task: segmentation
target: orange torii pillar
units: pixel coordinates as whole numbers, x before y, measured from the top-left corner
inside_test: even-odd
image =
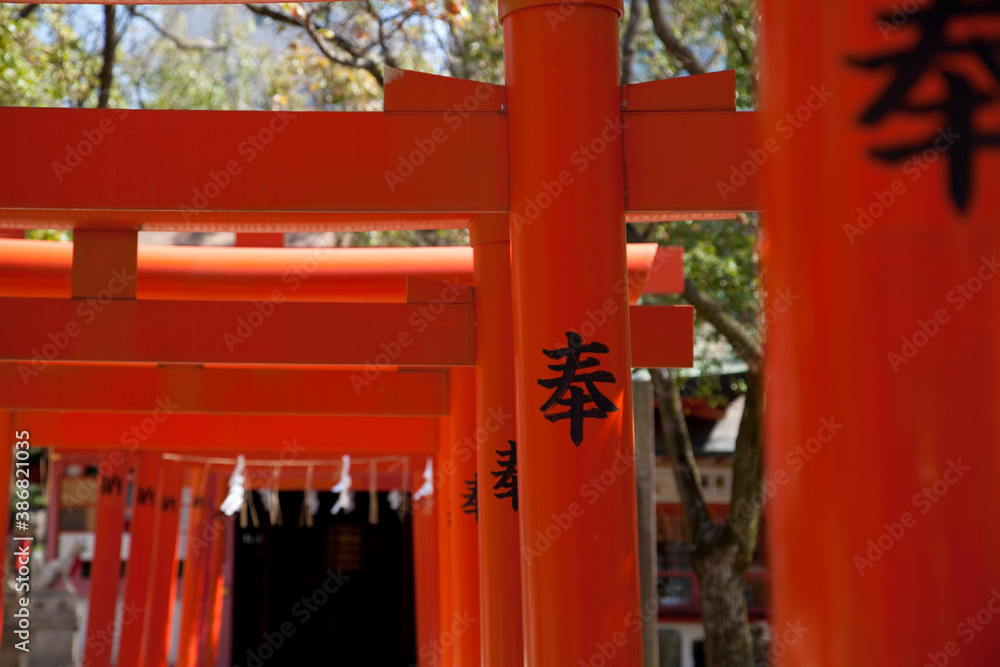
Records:
[[[156,512],[156,490],[161,458],[158,452],[140,449],[134,455],[135,471],[130,529],[130,542],[123,598],[123,614],[122,631],[116,667],[138,667],[142,640],[142,630],[147,607]]]
[[[559,665],[639,665],[643,659],[642,636],[632,631],[639,608],[637,509],[632,427],[631,382],[625,244],[622,121],[618,29],[621,0],[588,0],[554,5],[548,0],[499,0],[504,39],[510,167],[511,234],[517,388],[517,432],[525,655],[528,667]]]
[[[207,555],[207,544],[203,537],[206,532],[205,512],[206,504],[207,479],[204,468],[195,466],[190,469],[188,477],[191,499],[188,517],[188,526],[181,597],[179,645],[177,660],[177,667],[195,667],[197,660],[199,634],[196,626],[200,614],[199,601],[200,595],[199,586],[201,575]]]
[[[449,372],[449,414],[445,445],[451,448],[452,471],[443,471],[450,476],[451,538],[450,576],[451,580],[452,613],[441,629],[441,646],[453,643],[455,667],[480,664],[479,545],[478,526],[476,505],[478,501],[477,484],[477,438],[475,388],[475,369],[471,367],[450,367]]]
[[[181,497],[182,467],[179,461],[171,459],[162,459],[160,466],[154,531],[153,562],[149,574],[150,578],[148,604],[143,633],[143,641],[140,664],[144,667],[162,667],[166,664],[169,639],[169,625],[177,567],[176,551]]]
[[[119,588],[121,565],[121,540],[124,527],[127,457],[120,449],[103,452],[100,463],[100,483],[95,531],[96,535],[95,550],[91,568],[91,586],[84,660],[87,664],[105,667],[111,664],[115,614]],[[100,303],[115,299],[135,300],[136,295],[137,231],[75,230],[71,282],[71,293],[74,298]],[[65,333],[74,336],[68,324]]]
[[[433,639],[426,653],[431,663],[439,667],[456,667],[454,641],[449,640],[446,647],[444,640],[452,621],[454,605],[452,595],[453,578],[452,557],[452,486],[455,471],[449,437],[448,417],[441,417],[439,431],[439,447],[434,460],[434,482],[433,501],[436,506],[437,525],[438,581],[439,590],[438,613],[438,623],[439,635]]]
[[[1000,31],[996,3],[851,1],[824,3],[763,1],[762,144],[770,151],[765,193],[769,309],[768,347],[767,478],[776,489],[768,501],[775,633],[788,632],[782,665],[836,666],[997,664],[1000,648],[1000,512],[996,475],[1000,469],[1000,383],[996,382],[1000,352],[1000,225],[997,72],[987,73]]]
[[[434,643],[438,641],[439,633],[439,586],[438,535],[437,513],[440,505],[431,498],[418,500],[411,505],[411,514],[414,548],[414,574],[417,648],[417,664],[421,667],[433,667],[440,662],[434,651]],[[418,474],[413,488],[419,488],[422,482]]]
[[[470,244],[474,247],[476,311],[476,395],[479,493],[478,498],[479,528],[480,602],[483,667],[514,667],[523,664],[520,562],[516,457],[515,391],[509,231],[508,215],[499,214],[479,216],[470,226]]]
[[[219,631],[221,627],[222,602],[224,595],[223,565],[225,556],[228,531],[230,522],[234,520],[222,514],[217,510],[227,493],[227,479],[222,476],[214,476],[214,492],[205,513],[213,515],[208,565],[204,585],[204,599],[201,610],[200,646],[199,655],[204,656],[203,663],[210,666],[215,665],[218,652]]]
[[[99,466],[99,483],[95,527],[95,547],[90,572],[90,592],[84,660],[86,664],[96,667],[109,667],[111,662],[121,566],[121,548],[125,506],[126,478],[128,463],[126,454],[118,449],[102,451]]]

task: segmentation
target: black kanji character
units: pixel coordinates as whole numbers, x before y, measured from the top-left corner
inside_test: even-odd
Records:
[[[871,154],[882,161],[893,163],[923,155],[927,151],[947,152],[950,197],[958,210],[964,213],[970,201],[973,187],[973,154],[980,147],[1000,147],[1000,132],[984,132],[978,129],[976,121],[977,111],[999,102],[995,91],[1000,85],[1000,39],[976,35],[954,38],[956,23],[966,21],[968,27],[990,24],[989,20],[1000,18],[1000,1],[938,0],[911,15],[910,20],[920,31],[918,38],[906,47],[891,53],[861,58],[850,58],[851,65],[872,70],[888,67],[895,71],[889,83],[858,118],[862,125],[876,125],[893,113],[913,115],[926,114],[942,114],[948,121],[948,126],[911,142],[871,149]],[[989,91],[977,88],[966,74],[954,69],[955,58],[962,55],[972,56],[994,82]],[[916,100],[914,93],[927,75],[939,75],[944,83],[945,98],[933,101]],[[880,20],[892,20],[892,13],[886,13]]]
[[[465,501],[461,507],[464,513],[469,514],[475,514],[476,521],[478,521],[478,475],[473,475],[472,479],[463,481],[469,493],[461,496]]]
[[[494,494],[497,499],[511,498],[514,512],[518,511],[518,494],[516,441],[509,440],[510,447],[509,451],[496,450],[497,455],[501,457],[497,462],[501,469],[497,472],[491,472],[492,476],[499,478],[493,489],[501,492]]]
[[[608,413],[617,411],[618,407],[597,389],[596,383],[612,383],[616,380],[611,372],[600,370],[584,373],[577,373],[581,370],[598,366],[601,362],[595,358],[581,358],[582,354],[609,353],[607,346],[599,342],[584,344],[581,335],[571,331],[566,333],[568,346],[555,350],[542,350],[551,359],[566,359],[563,364],[549,364],[548,368],[562,373],[561,377],[537,380],[538,384],[546,388],[553,389],[553,393],[540,409],[545,413],[556,405],[566,406],[568,410],[561,412],[552,412],[545,415],[546,419],[553,422],[563,419],[570,419],[570,432],[572,440],[577,447],[583,442],[583,418],[606,418]],[[587,403],[593,403],[595,407],[585,408]],[[564,398],[568,391],[570,397]],[[576,385],[583,384],[585,389]]]

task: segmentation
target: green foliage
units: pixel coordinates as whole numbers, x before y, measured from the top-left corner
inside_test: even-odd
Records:
[[[40,229],[36,230],[28,230],[25,235],[26,239],[37,240],[42,240],[64,242],[72,241],[72,230],[61,230]]]
[[[23,5],[3,4],[0,8],[0,106],[64,106],[77,107],[96,105],[98,75],[101,68],[100,43],[95,37],[102,30],[99,23],[93,23],[94,9],[72,5],[40,5],[26,17],[19,18]]]
[[[116,79],[118,86],[125,90],[131,107],[163,109],[264,110],[305,106],[304,96],[295,91],[298,82],[282,70],[267,37],[269,31],[259,30],[253,18],[244,9],[228,5],[212,7],[142,7],[140,16],[133,16],[131,29],[120,48]],[[153,23],[178,40],[173,40],[158,33]],[[189,23],[198,23],[198,29],[189,28]]]
[[[755,108],[755,64],[753,60],[756,50],[757,36],[755,3],[751,0],[659,0],[665,17],[680,41],[691,49],[708,71],[735,69],[737,80],[737,109]],[[677,59],[665,50],[653,31],[646,0],[641,0],[640,8],[643,19],[640,23],[635,42],[636,55],[633,70],[636,82],[662,79],[688,74]],[[625,20],[620,25],[624,35]],[[630,12],[630,3],[625,3]]]
[[[682,245],[685,249],[685,273],[688,280],[710,297],[759,340],[762,335],[758,321],[763,296],[761,280],[757,270],[758,262],[757,246],[760,235],[758,215],[741,216],[734,220],[683,221],[656,224],[650,231],[649,240],[665,245]],[[696,314],[696,368],[699,372],[699,379],[688,384],[686,390],[696,395],[711,396],[723,388],[718,385],[718,375],[740,362],[731,345],[711,326]],[[644,302],[660,304],[679,304],[684,302],[680,296],[644,298]]]

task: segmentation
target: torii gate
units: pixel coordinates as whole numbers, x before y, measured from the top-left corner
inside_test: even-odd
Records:
[[[268,324],[233,344],[222,335],[248,312],[245,304],[136,300],[136,285],[119,283],[97,317],[71,334],[81,299],[98,298],[120,266],[135,270],[137,230],[226,230],[254,232],[469,227],[475,256],[476,304],[449,304],[434,321],[434,335],[402,345],[394,366],[475,366],[475,392],[450,392],[449,413],[469,419],[473,395],[480,425],[490,410],[510,406],[515,415],[480,445],[480,453],[518,442],[519,510],[487,499],[480,507],[483,553],[484,665],[586,664],[608,642],[616,646],[605,665],[638,665],[643,645],[632,629],[639,607],[632,438],[630,370],[639,360],[628,312],[624,221],[711,216],[760,208],[754,180],[732,193],[720,193],[715,181],[755,145],[755,114],[734,112],[734,75],[725,73],[621,87],[619,79],[617,25],[622,3],[607,0],[558,4],[531,0],[499,3],[504,32],[507,83],[504,87],[388,70],[384,113],[295,113],[1,109],[2,125],[18,129],[6,141],[20,163],[3,181],[0,226],[9,228],[58,227],[76,229],[71,300],[4,298],[0,304],[4,320],[22,323],[0,352],[2,359],[31,361],[38,345],[54,344],[59,358],[98,363],[359,364],[381,351],[382,332],[404,332],[421,307],[409,304],[285,304],[265,314]],[[439,562],[455,567],[451,586],[442,583],[441,609],[480,608],[468,579],[469,541],[456,530],[449,547],[440,541]],[[354,418],[296,416],[296,432],[389,428]],[[275,416],[241,417],[242,437],[294,426]],[[442,653],[442,664],[466,665],[478,661],[477,640]],[[68,425],[66,436],[106,419],[83,414],[48,418]],[[352,156],[351,170],[331,174],[327,154],[338,151]],[[665,156],[685,166],[684,178],[662,179],[659,168]],[[613,483],[601,484],[599,502],[590,505],[581,487],[610,475]],[[584,388],[571,375],[576,365],[600,367]],[[187,435],[208,422],[177,414],[177,428]],[[489,558],[514,544],[521,544],[521,560]],[[516,575],[523,579],[523,651],[518,589],[509,585]],[[481,455],[472,469],[488,477],[493,462]],[[475,346],[461,333],[477,322]]]
[[[456,393],[440,371],[383,372],[370,392],[358,392],[358,373],[313,367],[151,366],[95,366],[69,362],[80,354],[77,340],[60,351],[60,360],[1,363],[0,406],[19,411],[13,428],[41,434],[62,451],[106,446],[117,441],[143,451],[254,451],[259,453],[284,434],[295,433],[299,448],[315,454],[324,451],[434,453],[433,421],[411,417],[473,414],[449,404],[448,395],[473,395],[469,387]],[[465,249],[378,249],[264,250],[181,248],[145,248],[136,254],[136,293],[176,300],[225,298],[264,299],[306,260],[313,262],[308,276],[314,293],[290,292],[288,301],[312,300],[323,297],[359,301],[413,301],[433,283],[407,274],[442,276],[461,282],[472,281],[472,259]],[[73,275],[70,246],[26,241],[0,241],[5,296],[16,298],[28,292],[38,299],[68,295]],[[164,622],[169,596],[169,562],[147,565],[150,539],[169,540],[154,550],[172,553],[174,524],[151,519],[133,525],[166,526],[154,535],[138,533],[124,600],[137,599],[135,572],[151,569],[158,584],[151,589],[151,615],[141,639],[142,626],[137,622],[125,626],[119,664],[158,659],[137,651]],[[691,315],[689,307],[633,308],[637,355],[644,365],[682,366],[691,364]],[[632,302],[642,293],[680,291],[682,268],[677,250],[643,243],[629,247],[628,294]],[[117,577],[123,499],[102,495],[99,506],[98,549],[93,565],[95,589],[112,588]],[[197,596],[190,577],[184,587],[181,636],[192,642]],[[495,571],[497,563],[519,565],[516,543],[488,549],[494,563],[482,571]],[[101,628],[100,618],[113,618],[114,597],[94,599],[91,628]],[[411,419],[387,420],[301,417],[302,415],[408,415]],[[674,344],[648,343],[662,327],[673,330]],[[166,395],[169,417],[143,414]],[[115,350],[121,337],[108,330],[100,334],[105,350]],[[466,569],[468,581],[454,590],[476,592],[476,568]],[[453,446],[462,434],[476,429],[467,425],[441,442]],[[197,647],[188,643],[182,655],[196,665]],[[27,331],[22,342],[36,340],[41,330]],[[470,542],[469,538],[440,545],[448,549]],[[113,311],[118,304],[106,300],[94,304]],[[294,482],[283,476],[284,487],[302,483],[301,474]],[[114,454],[101,464],[111,470]],[[200,610],[216,610],[209,599]],[[450,606],[445,606],[443,619],[451,618]],[[442,284],[434,282],[434,293],[440,293]],[[126,458],[118,452],[119,470]],[[454,302],[469,302],[459,293]],[[96,394],[91,387],[111,389]],[[417,601],[430,598],[423,590]],[[420,557],[422,565],[436,559]],[[483,605],[498,615],[495,605]],[[471,642],[459,641],[456,650]],[[344,287],[354,283],[353,294]]]

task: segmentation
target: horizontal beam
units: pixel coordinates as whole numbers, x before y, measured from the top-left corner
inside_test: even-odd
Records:
[[[313,459],[318,455],[378,455],[427,454],[436,451],[439,417],[371,417],[171,414],[162,413],[16,412],[13,421],[15,430],[29,430],[33,446],[52,447],[62,450],[80,449],[129,451],[143,449],[199,456],[208,451],[250,455],[258,450],[288,461]]]
[[[355,248],[261,248],[191,247],[143,245],[138,247],[137,298],[179,300],[268,300],[277,289],[288,301],[347,302],[407,302],[407,279],[411,277],[473,285],[474,267],[471,247]],[[63,298],[70,296],[74,244],[19,240],[0,240],[0,296]],[[637,299],[640,294],[663,294],[683,291],[683,248],[636,242],[626,247],[630,298]]]
[[[762,209],[762,166],[779,146],[777,138],[761,136],[757,126],[759,118],[755,112],[737,112],[672,111],[668,112],[625,112],[623,141],[626,172],[627,210],[635,212],[705,211],[718,212],[758,211]],[[667,168],[671,165],[680,166],[679,170]]]
[[[0,361],[32,361],[34,371],[43,373],[47,361],[272,364],[312,364],[366,366],[474,366],[474,304],[448,304],[448,295],[443,293],[441,302],[430,304],[343,304],[270,302],[144,301],[81,299],[0,298],[0,320],[6,328],[0,340]]]
[[[366,382],[361,391],[371,389],[367,382],[389,367],[474,366],[474,304],[371,304],[255,303],[195,301],[110,301],[104,304],[92,299],[54,299],[0,298],[0,321],[10,323],[0,343],[0,361],[23,361],[14,371],[23,387],[62,362],[214,364],[305,364],[357,366]],[[690,367],[693,363],[693,309],[689,306],[631,306],[630,310],[632,362],[633,367]]]
[[[17,157],[17,169],[8,169],[0,183],[0,228],[81,227],[207,231],[223,230],[304,232],[326,230],[465,227],[476,212],[508,211],[506,121],[504,113],[449,114],[417,112],[412,113],[119,110],[0,107],[0,126],[12,129],[5,138],[4,153]]]
[[[0,126],[16,129],[5,138],[5,152],[17,156],[17,165],[0,182],[0,229],[86,228],[200,231],[287,232],[451,228],[466,227],[478,213],[509,211],[506,114],[498,111],[348,112],[344,113],[225,111],[121,110],[0,107]],[[754,112],[672,111],[626,111],[624,137],[627,186],[626,220],[672,219],[761,209],[757,175],[749,175],[744,186],[733,171],[771,144],[759,140]],[[664,95],[665,86],[627,89],[634,108],[656,107]],[[664,155],[684,167],[683,177],[664,172]],[[733,192],[718,187],[732,181]]]
[[[30,363],[0,362],[0,410],[150,412],[158,408],[178,413],[233,414],[396,416],[445,416],[448,411],[448,380],[446,371],[371,372],[367,380],[363,370],[335,370],[327,368],[205,367],[198,365],[159,366],[71,364],[52,363],[42,372],[35,374]]]

